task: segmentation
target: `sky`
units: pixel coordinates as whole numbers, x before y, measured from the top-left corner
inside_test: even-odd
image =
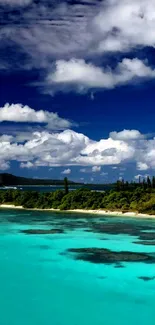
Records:
[[[73,181],[97,183],[113,182],[120,178],[138,181],[139,177],[143,178],[155,175],[155,38],[155,0],[15,0],[0,0],[0,144],[0,173],[5,172],[27,177],[61,179],[66,176]]]

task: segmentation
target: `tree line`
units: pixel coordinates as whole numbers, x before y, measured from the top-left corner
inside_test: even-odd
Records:
[[[139,175],[139,180],[138,182],[130,181],[132,182],[124,181],[124,179],[120,180],[117,181],[115,185],[115,190],[119,191],[126,190],[133,190],[137,188],[143,188],[144,190],[149,189],[155,189],[155,177],[154,175],[151,179],[148,175],[146,179],[144,177],[141,181],[141,177]]]
[[[74,191],[68,191],[68,186],[63,190],[58,190],[54,192],[43,192],[31,191],[9,190],[0,190],[0,204],[13,204],[16,206],[22,206],[25,208],[52,209],[68,210],[79,209],[91,209],[93,210],[98,209],[123,211],[124,212],[131,211],[135,211],[143,213],[151,214],[155,214],[155,189],[149,188],[138,187],[132,190],[112,190],[103,192],[91,191],[91,190],[82,188]]]

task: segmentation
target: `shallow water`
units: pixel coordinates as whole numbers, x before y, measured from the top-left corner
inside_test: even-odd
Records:
[[[115,263],[106,264],[102,263],[92,263],[81,260],[77,260],[75,255],[69,254],[67,250],[71,248],[107,248],[114,251],[121,251],[142,252],[155,256],[155,245],[142,245],[138,239],[140,232],[154,232],[155,220],[126,219],[113,217],[96,218],[86,215],[55,213],[32,211],[0,210],[0,311],[0,324],[5,325],[109,325],[138,325],[154,325],[155,317],[155,263],[149,264],[139,262],[121,263],[121,267]],[[20,231],[27,229],[56,229],[54,228],[65,230],[62,234],[28,235]],[[126,233],[115,231],[118,225],[123,223],[124,227],[130,226]],[[109,230],[103,231],[98,227],[112,224],[112,234]]]

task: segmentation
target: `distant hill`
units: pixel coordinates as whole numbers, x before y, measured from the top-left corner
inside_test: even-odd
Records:
[[[64,183],[64,181],[63,180],[45,179],[36,179],[23,177],[17,176],[10,174],[6,173],[2,173],[1,175],[0,173],[0,186],[5,185],[5,186],[14,185],[63,185]],[[68,180],[68,183],[74,185],[78,183],[73,182]]]

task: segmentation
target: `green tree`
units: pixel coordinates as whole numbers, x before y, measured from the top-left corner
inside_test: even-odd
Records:
[[[152,179],[152,188],[155,188],[155,176],[153,176]]]
[[[68,186],[68,180],[66,176],[64,179],[65,195],[66,194],[67,195],[69,191]]]
[[[116,184],[116,190],[119,191],[122,189],[122,181],[120,180],[118,180]]]
[[[150,188],[151,188],[151,181],[149,175],[147,178],[147,187]]]
[[[143,179],[143,188],[144,190],[147,189],[147,184],[145,179]]]
[[[129,188],[129,182],[127,180],[125,184],[125,189],[128,190]]]
[[[3,186],[3,179],[1,174],[0,177],[0,186]]]

